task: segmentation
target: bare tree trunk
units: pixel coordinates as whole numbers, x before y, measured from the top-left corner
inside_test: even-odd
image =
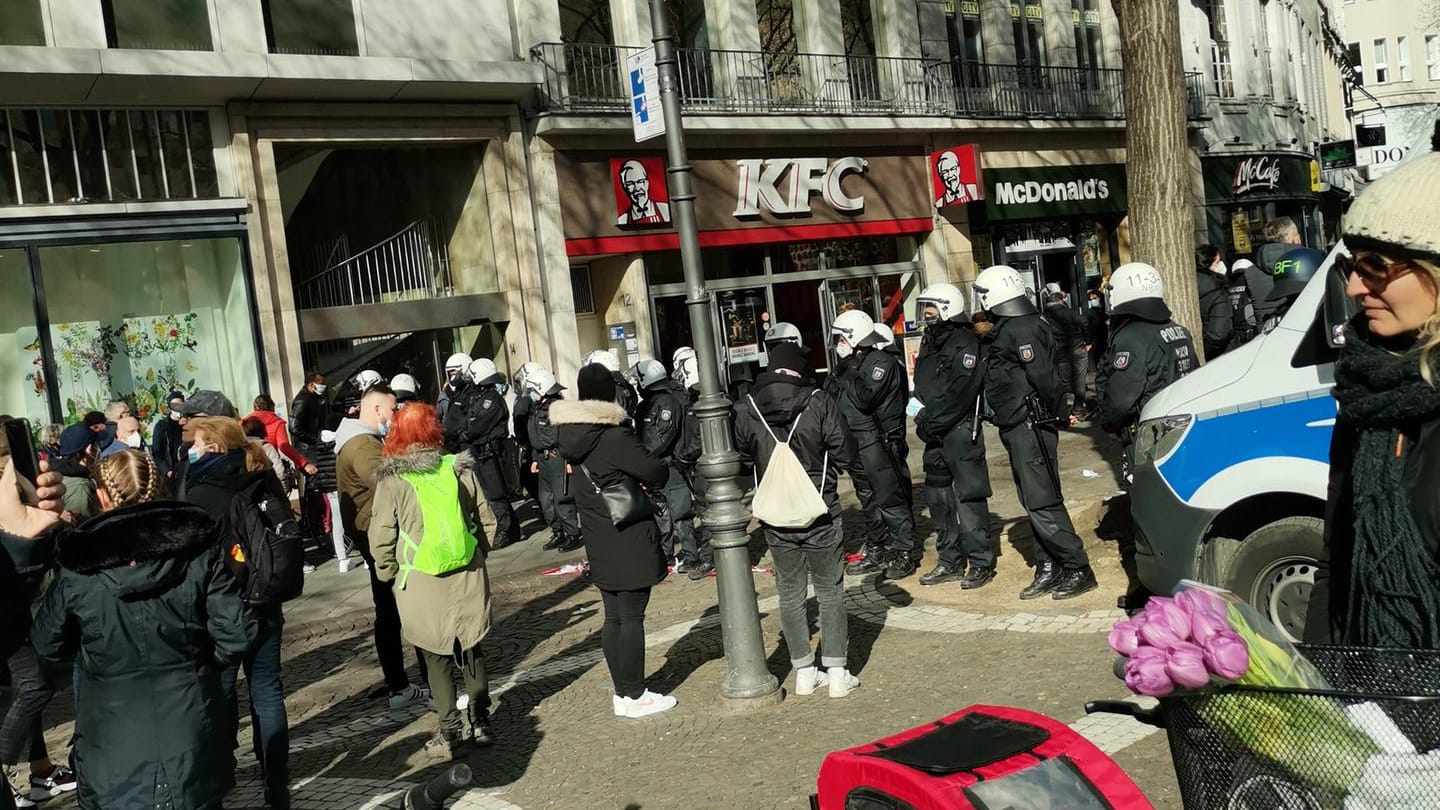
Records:
[[[1155,265],[1165,282],[1166,299],[1177,321],[1191,330],[1198,349],[1202,333],[1194,266],[1193,220],[1190,205],[1191,177],[1186,139],[1187,107],[1181,60],[1178,5],[1174,0],[1113,0],[1121,22],[1125,104],[1127,119],[1127,164],[1130,227],[1133,259]]]

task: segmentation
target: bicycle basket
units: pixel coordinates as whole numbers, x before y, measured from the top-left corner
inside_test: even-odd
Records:
[[[1175,695],[1160,700],[1184,807],[1188,810],[1340,810],[1423,807],[1440,799],[1440,754],[1430,758],[1423,753],[1440,748],[1440,652],[1298,645],[1300,650],[1330,682],[1329,690],[1271,689],[1236,685],[1202,694]],[[1352,718],[1368,717],[1363,733]],[[1398,753],[1410,745],[1416,753]]]

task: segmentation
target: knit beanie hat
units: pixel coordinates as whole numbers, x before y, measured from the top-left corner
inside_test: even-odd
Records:
[[[613,377],[608,369],[597,363],[593,363],[580,369],[577,381],[577,391],[580,400],[592,400],[608,402],[615,402],[617,390]]]
[[[806,364],[804,352],[795,344],[783,343],[775,346],[769,352],[769,370],[773,372],[788,374],[789,376],[806,377]]]
[[[1348,248],[1391,249],[1440,261],[1440,153],[1431,153],[1410,161],[1378,180],[1361,193],[1343,218],[1342,233]]]

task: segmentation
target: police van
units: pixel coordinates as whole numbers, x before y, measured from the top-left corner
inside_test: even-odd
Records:
[[[1168,386],[1147,403],[1138,426],[1131,502],[1136,534],[1136,570],[1141,582],[1154,593],[1168,593],[1182,577],[1222,586],[1247,599],[1294,639],[1302,633],[1323,536],[1323,518],[1327,494],[1329,447],[1338,407],[1331,393],[1344,324],[1358,309],[1344,293],[1345,280],[1335,263],[1337,247],[1283,317],[1260,336]]]

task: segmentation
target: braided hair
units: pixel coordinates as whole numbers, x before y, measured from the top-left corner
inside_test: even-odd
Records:
[[[166,494],[165,481],[152,457],[139,451],[129,450],[116,453],[100,461],[95,468],[93,476],[98,488],[104,490],[110,501],[112,509],[154,501],[164,498]]]

